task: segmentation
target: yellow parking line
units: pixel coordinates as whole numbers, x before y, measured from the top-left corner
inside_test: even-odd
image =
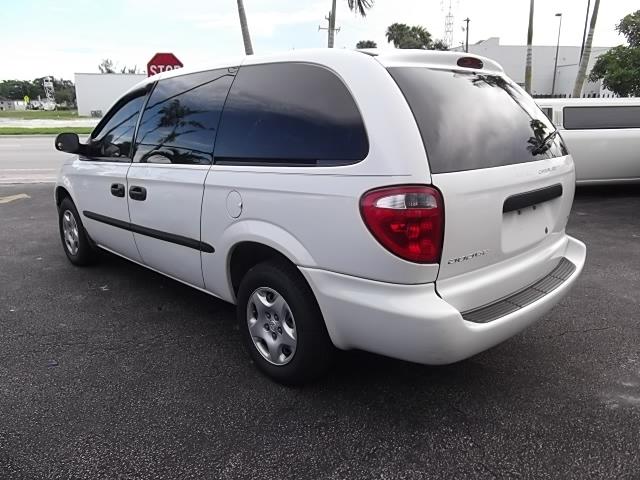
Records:
[[[25,199],[32,198],[28,195],[23,193],[19,194],[13,195],[10,196],[0,197],[0,204],[3,204],[11,202],[17,200],[21,199]]]

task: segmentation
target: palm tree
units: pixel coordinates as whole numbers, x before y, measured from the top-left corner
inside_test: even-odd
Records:
[[[348,4],[350,10],[359,13],[362,17],[366,16],[366,11],[373,6],[373,0],[347,0]],[[333,48],[334,44],[336,19],[336,0],[332,0],[332,8],[328,18],[329,22],[328,39],[328,48]]]
[[[405,24],[397,23],[393,23],[388,27],[385,35],[388,42],[392,42],[395,48],[399,48],[403,43],[404,39],[410,36],[411,30],[409,26]]]
[[[595,29],[600,0],[595,0],[594,7],[590,23],[589,31],[583,52],[581,57],[580,64],[575,83],[572,95],[574,97],[580,97],[586,77],[587,69],[591,54],[593,37]]]
[[[534,6],[534,0],[530,0],[530,4],[529,21],[527,39],[527,50],[525,72],[525,89],[527,93],[531,94],[532,73],[532,50],[533,28]]]
[[[246,55],[253,55],[253,50],[247,20],[243,3],[243,0],[237,0],[238,10],[240,20],[241,28],[245,50]]]
[[[442,40],[433,40],[430,32],[421,26],[409,26],[405,24],[395,23],[388,27],[385,35],[388,42],[392,42],[395,48],[404,49],[442,50],[448,49]]]

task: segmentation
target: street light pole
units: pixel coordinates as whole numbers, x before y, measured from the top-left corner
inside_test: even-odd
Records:
[[[469,24],[470,20],[468,17],[464,20],[466,23],[466,41],[465,52],[468,53],[469,51]]]
[[[555,91],[556,76],[557,72],[557,68],[559,49],[560,38],[562,21],[562,13],[556,13],[555,16],[559,18],[560,22],[559,20],[558,36],[556,50],[554,68],[553,75],[552,90],[551,94],[554,95]]]

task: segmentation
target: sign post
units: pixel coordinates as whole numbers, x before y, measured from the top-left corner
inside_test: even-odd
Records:
[[[148,76],[149,76],[183,67],[182,62],[172,53],[156,53],[152,58],[147,64],[147,72]]]

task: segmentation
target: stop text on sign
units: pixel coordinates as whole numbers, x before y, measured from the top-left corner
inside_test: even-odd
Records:
[[[181,66],[177,65],[150,65],[149,67],[149,71],[150,75],[155,75],[155,74],[176,69],[182,68]]]
[[[170,71],[176,69],[184,67],[182,63],[173,53],[156,53],[147,64],[147,72],[148,76],[150,76],[164,72]]]

